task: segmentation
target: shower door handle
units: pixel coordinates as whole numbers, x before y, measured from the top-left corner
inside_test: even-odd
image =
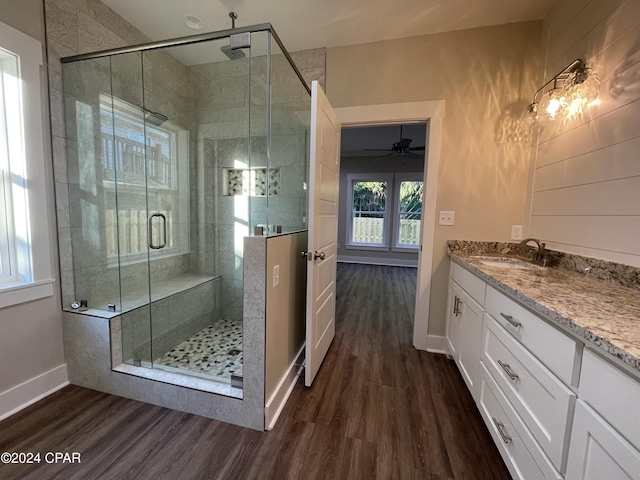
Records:
[[[166,247],[167,234],[166,230],[166,216],[161,213],[154,213],[149,216],[148,223],[149,248],[154,249],[161,249]],[[153,239],[153,220],[156,216],[162,219],[162,243],[158,244],[154,244]]]

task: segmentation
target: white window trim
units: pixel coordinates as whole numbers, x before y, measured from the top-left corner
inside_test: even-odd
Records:
[[[415,246],[398,243],[399,239],[400,206],[399,196],[400,194],[400,184],[407,181],[420,182],[424,181],[422,173],[399,172],[395,174],[394,188],[394,192],[397,192],[398,198],[393,197],[395,204],[393,226],[393,240],[391,250],[397,252],[414,252],[418,251],[421,240]],[[423,209],[421,209],[421,223],[423,219]],[[422,227],[420,230],[420,237],[422,234]],[[423,199],[423,206],[424,204],[424,197]]]
[[[49,208],[47,200],[50,190],[47,183],[47,164],[45,160],[41,76],[41,67],[43,63],[41,42],[5,24],[0,23],[0,47],[20,57],[20,73],[22,90],[23,144],[24,159],[23,164],[24,171],[27,219],[27,242],[30,259],[30,271],[17,281],[0,286],[0,308],[38,299],[53,295],[53,284],[50,227]]]
[[[345,249],[375,250],[388,251],[391,229],[389,218],[389,214],[394,208],[393,194],[394,190],[393,173],[381,172],[383,173],[353,173],[347,174],[347,200],[346,204],[347,234],[345,245]],[[378,181],[387,183],[387,190],[386,209],[384,215],[384,219],[383,240],[381,244],[363,243],[352,242],[353,218],[352,219],[353,197],[353,184],[358,181]]]
[[[400,183],[404,181],[424,181],[423,174],[416,172],[383,172],[379,173],[347,173],[346,235],[345,250],[382,251],[389,251],[401,253],[418,253],[420,244],[414,246],[398,244],[400,212],[400,199],[395,197],[400,193]],[[384,215],[385,221],[383,236],[383,243],[377,244],[351,242],[353,223],[352,213],[353,193],[353,184],[358,181],[380,181],[387,182],[387,207]],[[424,209],[424,197],[423,199],[423,211]],[[425,216],[422,214],[422,221]]]

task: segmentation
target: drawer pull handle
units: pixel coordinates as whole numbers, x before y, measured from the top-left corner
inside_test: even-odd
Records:
[[[463,304],[462,300],[456,295],[454,301],[453,313],[457,318],[462,312],[461,308]]]
[[[505,444],[508,444],[512,442],[512,437],[508,435],[504,432],[504,424],[498,421],[493,417],[492,416],[492,420],[498,431],[498,432],[502,439]]]
[[[500,315],[507,320],[510,324],[516,328],[520,327],[521,325],[521,323],[513,319],[513,316],[505,314],[501,312]]]
[[[497,362],[503,370],[504,370],[511,380],[515,381],[520,377],[512,371],[509,364],[506,364],[499,360]]]

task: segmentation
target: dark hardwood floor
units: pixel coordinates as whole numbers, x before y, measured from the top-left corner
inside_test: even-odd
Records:
[[[337,329],[335,339],[312,388],[297,385],[273,432],[258,432],[193,415],[178,412],[74,386],[69,386],[0,423],[0,452],[81,452],[81,464],[52,464],[0,465],[0,479],[79,479],[306,479],[421,479],[434,480],[473,479],[502,480],[510,477],[453,362],[441,356],[415,350],[412,346],[412,321],[415,290],[415,269],[407,268],[338,264]]]

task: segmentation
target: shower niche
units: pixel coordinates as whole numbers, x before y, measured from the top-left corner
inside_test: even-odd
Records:
[[[136,378],[243,401],[257,409],[252,400],[264,401],[264,327],[254,313],[243,308],[253,293],[245,291],[245,283],[252,274],[248,245],[257,225],[278,225],[283,234],[306,230],[310,98],[308,88],[269,24],[62,59],[67,157],[69,233],[60,243],[66,342],[71,382],[114,393],[142,387],[131,384]],[[108,333],[106,366],[89,359],[89,345],[75,345],[92,322]],[[250,37],[250,46],[234,50],[233,60],[224,52],[229,50],[230,34]]]

